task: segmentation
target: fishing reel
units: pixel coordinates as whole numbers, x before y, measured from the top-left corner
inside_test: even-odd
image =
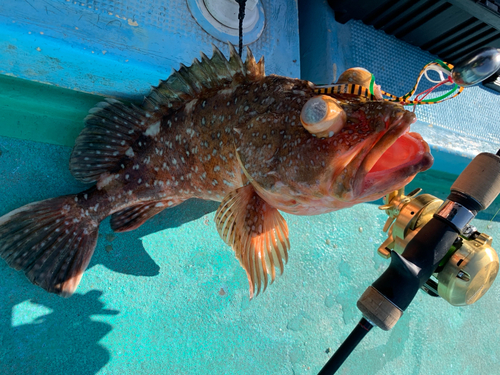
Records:
[[[429,194],[418,195],[422,189],[417,189],[405,196],[403,188],[387,195],[381,207],[389,216],[384,228],[389,237],[378,247],[378,253],[386,259],[390,258],[390,263],[384,272],[366,289],[357,302],[357,306],[363,316],[357,325],[321,370],[318,375],[333,375],[370,330],[375,326],[387,331],[393,328],[420,289],[433,297],[441,297],[454,306],[470,305],[482,297],[491,286],[499,270],[499,258],[491,246],[492,238],[486,234],[478,232],[470,223],[480,211],[485,210],[500,194],[500,149],[496,154],[484,153],[477,155],[458,177],[450,189],[450,193],[444,202]],[[395,101],[405,105],[432,104],[455,97],[466,87],[479,83],[500,69],[500,49],[488,47],[471,54],[455,67],[438,60],[427,64],[421,72],[414,88],[406,95],[399,97],[383,92],[375,93],[373,75],[369,80],[369,88],[365,87],[367,83],[356,80],[315,88],[319,94],[334,92],[362,95],[373,99]],[[434,70],[441,76],[438,84],[411,99],[421,78],[429,70]],[[439,97],[423,100],[431,91],[441,85],[454,85],[453,90]]]
[[[457,238],[431,277],[421,286],[421,290],[433,297],[441,297],[454,306],[463,306],[472,304],[481,298],[488,290],[496,278],[499,268],[499,259],[497,253],[492,247],[492,237],[486,234],[478,232],[476,228],[471,225],[467,225],[465,230]],[[409,243],[429,221],[443,204],[443,201],[429,194],[417,195],[423,190],[419,188],[406,195],[403,188],[384,196],[384,205],[378,207],[386,212],[389,216],[382,231],[387,232],[388,237],[378,248],[378,254],[384,258],[389,260],[392,251],[402,254]]]

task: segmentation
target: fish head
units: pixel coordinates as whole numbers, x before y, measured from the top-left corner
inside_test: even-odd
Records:
[[[341,130],[329,138],[321,140],[328,143],[328,164],[331,169],[326,177],[325,186],[331,196],[340,201],[354,204],[378,199],[383,196],[406,185],[414,178],[417,173],[428,169],[432,166],[433,160],[428,145],[418,133],[408,131],[410,127],[416,120],[415,114],[407,110],[400,104],[386,101],[368,101],[346,97],[335,99],[346,115]]]
[[[320,96],[304,89],[298,98],[281,98],[282,103],[289,103],[283,112],[271,111],[256,119],[241,132],[237,145],[238,156],[243,170],[260,196],[273,206],[288,213],[308,215],[319,214],[377,199],[408,184],[417,173],[430,168],[433,161],[428,145],[418,133],[409,132],[410,125],[416,121],[416,116],[399,104],[380,100],[370,100],[350,95],[336,95]],[[317,114],[309,108],[314,103],[327,108],[328,115]],[[328,106],[334,106],[331,112]]]

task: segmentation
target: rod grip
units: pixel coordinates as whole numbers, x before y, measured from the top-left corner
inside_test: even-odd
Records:
[[[372,286],[369,286],[357,302],[357,307],[368,321],[384,330],[388,331],[395,325],[404,312],[396,306],[376,289]]]
[[[459,176],[451,187],[451,193],[455,192],[473,198],[481,206],[479,210],[484,210],[493,202],[500,192],[500,156],[490,153],[481,153],[475,157]]]

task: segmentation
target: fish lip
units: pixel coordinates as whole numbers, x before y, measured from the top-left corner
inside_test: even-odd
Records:
[[[395,180],[401,173],[409,176],[405,179],[400,179],[403,186],[413,178],[415,174],[421,171],[429,169],[433,161],[428,144],[423,139],[418,133],[413,133],[409,132],[409,126],[416,121],[416,117],[413,112],[405,111],[402,116],[391,124],[389,128],[385,133],[372,147],[366,154],[358,168],[355,176],[353,189],[354,197],[359,198],[366,196],[384,180]],[[397,166],[391,169],[377,172],[370,172],[371,169],[390,147],[399,139],[402,137],[411,137],[419,141],[420,151],[415,158],[406,163]],[[384,175],[385,178],[377,180],[378,175]],[[371,181],[367,181],[367,177],[370,173]]]

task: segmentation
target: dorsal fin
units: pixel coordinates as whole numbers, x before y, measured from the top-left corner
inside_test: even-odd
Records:
[[[130,147],[141,134],[152,124],[159,119],[153,119],[151,114],[133,105],[126,105],[114,99],[106,99],[106,101],[97,104],[95,108],[91,109],[88,116],[84,119],[86,125],[76,140],[70,161],[70,169],[73,175],[77,180],[88,183],[97,181],[102,174],[111,170],[118,165],[123,156],[127,154]]]
[[[213,45],[213,55],[211,59],[201,53],[201,61],[195,59],[190,68],[181,64],[181,68],[173,73],[166,81],[162,81],[158,87],[152,89],[151,93],[145,98],[142,108],[131,105],[126,105],[114,99],[108,99],[91,110],[85,121],[86,126],[76,140],[70,163],[70,170],[76,179],[88,183],[97,181],[101,176],[115,168],[124,157],[133,157],[132,145],[148,128],[157,129],[161,118],[170,112],[180,108],[192,99],[212,96],[218,90],[244,82],[256,81],[264,77],[264,63],[262,58],[257,64],[248,46],[246,59],[244,63],[233,46],[229,44],[230,57],[228,61],[217,48]]]
[[[143,108],[147,111],[164,111],[167,109],[177,109],[192,99],[203,97],[203,95],[210,95],[215,90],[219,90],[236,83],[243,82],[256,81],[265,76],[263,58],[257,63],[254,58],[252,53],[247,46],[247,59],[243,62],[233,46],[229,43],[229,52],[230,56],[228,60],[214,44],[213,47],[213,55],[210,60],[205,54],[201,53],[201,61],[195,59],[190,67],[182,65],[178,71],[174,71],[168,79],[160,82],[158,86],[152,89],[151,93],[144,99]]]

